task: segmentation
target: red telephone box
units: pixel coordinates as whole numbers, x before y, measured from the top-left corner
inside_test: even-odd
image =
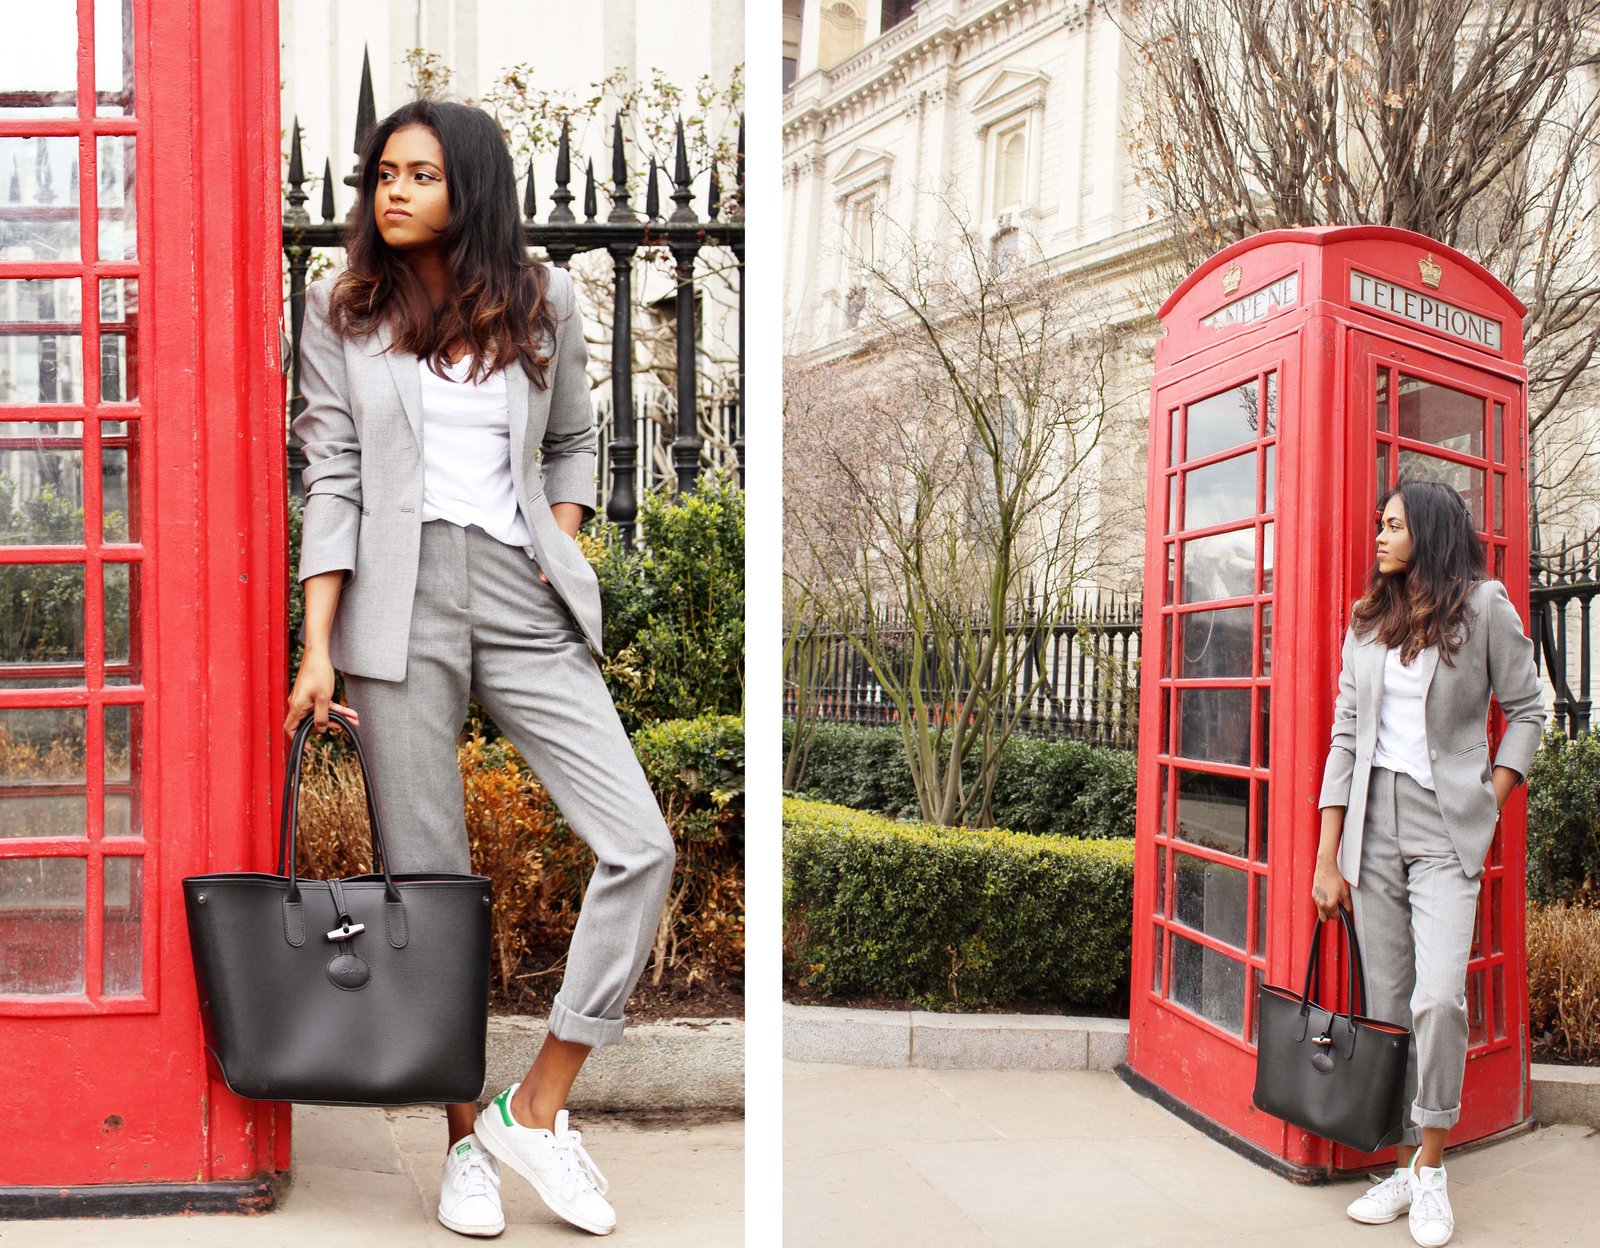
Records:
[[[1320,819],[1317,809],[1348,610],[1373,559],[1377,497],[1402,475],[1447,481],[1472,507],[1492,571],[1528,619],[1527,411],[1519,300],[1473,260],[1413,232],[1381,227],[1327,227],[1266,232],[1223,249],[1189,276],[1162,307],[1151,415],[1130,1039],[1126,1078],[1255,1159],[1304,1179],[1367,1168],[1377,1161],[1294,1128],[1252,1107],[1256,985],[1301,983],[1316,919],[1310,891]],[[1471,1024],[1462,1113],[1451,1146],[1517,1127],[1528,1119],[1525,940],[1525,803],[1519,788],[1504,809],[1484,875],[1467,985]],[[1322,1002],[1343,1001],[1343,963],[1331,932],[1320,984]],[[1495,705],[1488,725],[1495,741],[1504,723]]]
[[[288,1108],[240,1101],[207,1076],[179,880],[217,869],[272,869],[287,674],[285,428],[277,373],[281,288],[277,9],[274,0],[43,0],[29,8],[25,81],[6,82],[0,117],[0,419],[0,1072],[0,1218],[269,1207],[288,1158]]]

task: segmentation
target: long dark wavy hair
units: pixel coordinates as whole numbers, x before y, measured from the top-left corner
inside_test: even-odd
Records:
[[[330,323],[340,335],[365,335],[387,322],[393,328],[393,347],[426,359],[431,370],[443,377],[445,345],[460,341],[473,358],[472,380],[481,380],[516,355],[537,388],[546,389],[550,356],[541,344],[554,342],[555,317],[547,299],[548,273],[526,253],[512,159],[499,123],[482,110],[453,102],[419,99],[399,107],[370,130],[361,151],[358,200],[345,240],[347,267],[337,280],[330,298]],[[449,278],[449,295],[438,311],[404,254],[383,241],[373,214],[382,151],[393,132],[409,125],[423,125],[435,134],[443,150],[450,216],[439,240],[439,255]]]
[[[1474,587],[1486,578],[1485,552],[1466,502],[1455,489],[1438,481],[1402,481],[1379,500],[1379,513],[1395,495],[1401,496],[1413,545],[1411,560],[1398,572],[1381,574],[1375,560],[1369,572],[1365,593],[1352,609],[1352,627],[1362,637],[1375,631],[1384,646],[1400,648],[1401,661],[1409,665],[1424,647],[1436,644],[1442,661],[1453,667],[1452,654],[1465,643],[1470,619],[1465,605]]]

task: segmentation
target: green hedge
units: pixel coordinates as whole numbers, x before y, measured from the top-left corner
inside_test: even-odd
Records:
[[[1093,746],[1070,740],[1052,740],[1014,735],[1005,744],[992,804],[996,825],[1022,832],[1094,838],[1132,838],[1135,824],[1136,756],[1133,752]],[[819,722],[801,781],[800,795],[857,809],[895,815],[920,814],[898,728]],[[786,753],[793,738],[793,720],[782,722]]]
[[[726,835],[737,853],[742,854],[744,838],[744,726],[740,716],[706,713],[696,718],[660,721],[637,730],[632,736],[633,747],[654,792],[677,813],[676,835],[698,839]]]
[[[1595,729],[1573,740],[1554,727],[1547,730],[1527,777],[1528,799],[1527,878],[1529,898],[1544,903],[1567,901],[1600,902],[1600,736]]]
[[[1045,838],[1001,830],[950,829],[907,823],[810,800],[786,797],[783,808],[783,839],[786,972],[792,981],[831,997],[868,995],[910,1000],[929,1008],[969,1009],[1024,1000],[1100,1008],[1126,1001],[1130,973],[1134,847],[1131,841]]]
[[[601,587],[605,647],[608,657],[602,668],[622,719],[629,732],[643,724],[711,712],[737,716],[743,708],[745,586],[744,494],[741,487],[720,471],[703,474],[694,490],[683,494],[648,491],[640,503],[638,518],[641,547],[623,546],[613,525],[596,521],[594,538],[585,541]]]
[[[818,722],[799,787],[802,795],[860,810],[914,816],[920,812],[898,728]],[[786,758],[793,742],[794,721],[786,716],[782,722],[784,754]]]

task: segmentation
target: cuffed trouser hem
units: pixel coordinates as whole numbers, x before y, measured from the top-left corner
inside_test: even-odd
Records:
[[[1451,1128],[1459,1121],[1461,1110],[1460,1104],[1449,1110],[1439,1110],[1425,1108],[1415,1101],[1410,1108],[1410,1117],[1419,1130],[1423,1128]]]
[[[594,1049],[621,1041],[625,1022],[621,1019],[610,1019],[581,1015],[569,1009],[557,999],[553,1004],[548,1023],[550,1033],[560,1040],[587,1045]]]

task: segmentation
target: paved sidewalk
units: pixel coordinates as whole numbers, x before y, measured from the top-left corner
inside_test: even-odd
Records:
[[[1116,1248],[1220,1248],[1224,1245],[1323,1248],[1411,1248],[1405,1221],[1377,1228],[1355,1224],[1342,1210],[1365,1184],[1356,1181],[1309,1187],[1294,1185],[1217,1144],[1104,1071],[958,1070],[860,1067],[787,1061],[784,1070],[785,1243],[814,1248],[935,1244]],[[1451,1247],[1548,1248],[1593,1243],[1600,1213],[1600,1130],[1557,1125],[1447,1160],[1458,1229]]]
[[[521,1177],[503,1169],[502,1197],[508,1227],[494,1240],[471,1239],[451,1232],[436,1221],[439,1172],[446,1141],[443,1112],[435,1108],[394,1110],[297,1106],[294,1112],[294,1181],[276,1212],[262,1216],[208,1215],[0,1223],[0,1248],[62,1248],[66,1245],[169,1248],[324,1248],[399,1248],[490,1243],[509,1246],[588,1243],[596,1238],[555,1218]],[[573,1123],[608,1180],[620,1224],[605,1244],[719,1248],[741,1244],[743,1232],[744,1130],[740,1119],[685,1116],[686,1125],[637,1123],[574,1110]]]

